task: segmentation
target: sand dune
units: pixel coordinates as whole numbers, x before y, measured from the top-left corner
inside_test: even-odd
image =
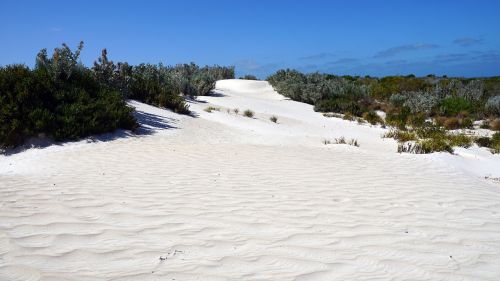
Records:
[[[483,177],[500,177],[500,158],[478,148],[458,150],[458,155],[443,154],[419,155],[397,154],[395,141],[381,138],[384,129],[323,116],[312,111],[312,106],[288,100],[276,93],[266,82],[227,80],[218,82],[216,94],[190,103],[197,117],[187,117],[132,101],[144,126],[144,135],[112,137],[33,149],[0,158],[0,280],[499,280],[500,273],[500,185]],[[358,139],[360,148],[344,145],[324,145],[321,141],[341,136]],[[247,108],[256,112],[254,118],[242,117],[241,112]],[[204,112],[208,105],[220,107],[220,111]],[[278,125],[268,120],[271,115],[278,116]],[[225,111],[239,108],[240,114]]]

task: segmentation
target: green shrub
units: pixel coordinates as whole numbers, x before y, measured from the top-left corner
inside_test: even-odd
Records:
[[[500,153],[500,132],[497,132],[492,136],[491,141],[491,149],[493,153]]]
[[[393,138],[399,141],[400,142],[404,142],[413,141],[417,139],[417,137],[415,133],[410,131],[398,130],[391,130],[382,136],[385,138]]]
[[[442,114],[446,116],[456,116],[462,112],[466,112],[471,111],[473,107],[471,102],[465,99],[466,98],[455,97],[451,97],[445,99],[441,101],[440,108]]]
[[[418,127],[423,126],[426,121],[426,115],[422,113],[417,113],[410,115],[407,119],[407,123],[413,127]]]
[[[421,140],[416,143],[416,146],[419,147],[417,153],[424,154],[426,154],[436,152],[446,152],[453,153],[453,149],[451,145],[449,143],[442,139],[432,138],[428,139],[425,139]]]
[[[492,115],[495,116],[500,116],[500,95],[495,95],[497,96],[490,97],[485,104],[485,109],[487,113]]]
[[[373,125],[380,124],[378,123],[383,124],[384,122],[380,116],[374,111],[368,111],[370,112],[366,112],[362,115],[365,120],[369,123]]]
[[[357,102],[342,98],[337,98],[333,99],[321,100],[315,104],[314,111],[325,112],[348,113],[357,116],[361,116],[365,108],[364,108],[359,104]]]
[[[48,58],[42,49],[36,69],[31,70],[24,66],[15,65],[0,68],[0,148],[10,148],[20,145],[29,138],[43,135],[57,141],[66,140],[74,140],[91,135],[111,132],[117,129],[127,129],[132,130],[138,127],[133,114],[133,109],[128,106],[119,92],[101,86],[90,70],[71,62],[77,57],[66,45],[61,49],[56,49],[53,58]]]
[[[245,75],[239,78],[239,79],[246,80],[259,80],[256,76],[248,74],[246,75]]]
[[[475,140],[475,141],[477,145],[481,147],[485,147],[490,148],[492,144],[492,142],[491,138],[487,137],[480,137]]]
[[[213,106],[209,106],[207,107],[203,110],[209,113],[211,113],[213,111],[220,111],[220,108],[214,107]]]
[[[470,137],[466,135],[462,134],[450,134],[446,137],[449,141],[450,146],[455,147],[461,147],[468,148],[472,145],[473,141],[474,140]]]
[[[387,114],[386,119],[386,123],[390,125],[403,130],[406,129],[407,124],[408,120],[412,113],[408,107],[402,107],[402,108],[395,110],[389,111]]]

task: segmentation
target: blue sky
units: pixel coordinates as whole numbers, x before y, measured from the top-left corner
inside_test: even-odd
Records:
[[[295,68],[307,72],[319,71],[340,74],[381,76],[412,73],[418,75],[432,74],[455,76],[500,76],[500,1],[467,1],[463,0],[415,1],[332,1],[307,0],[297,1],[274,0],[235,1],[34,1],[19,0],[2,2],[0,33],[0,65],[24,63],[32,67],[37,52],[44,47],[50,51],[64,42],[75,47],[81,39],[86,43],[81,60],[88,66],[98,57],[102,48],[107,48],[110,59],[135,64],[143,62],[173,64],[193,61],[199,64],[235,65],[238,75],[250,73],[263,77],[280,68]]]

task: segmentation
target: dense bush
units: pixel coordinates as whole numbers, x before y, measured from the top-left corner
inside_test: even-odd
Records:
[[[500,132],[497,132],[492,136],[491,143],[492,152],[496,153],[500,153]]]
[[[138,126],[133,116],[133,109],[127,106],[125,99],[131,98],[154,105],[169,108],[178,113],[189,113],[188,106],[184,99],[183,95],[191,96],[206,95],[214,88],[216,80],[234,78],[234,67],[213,66],[199,67],[193,63],[171,66],[144,64],[133,66],[126,63],[114,63],[108,59],[106,48],[102,51],[101,56],[90,69],[80,63],[79,57],[83,47],[83,41],[74,52],[65,44],[60,48],[56,48],[50,58],[44,48],[37,54],[35,69],[30,69],[21,65],[14,65],[0,68],[0,149],[21,145],[27,138],[43,136],[57,140],[73,140],[95,134],[110,132],[118,128],[133,129]]]
[[[92,71],[78,63],[78,57],[83,46],[82,42],[77,51],[73,53],[68,46],[64,45],[60,48],[55,49],[54,54],[49,58],[45,49],[40,52],[37,57],[36,67],[32,70],[22,65],[14,65],[0,68],[0,147],[4,149],[22,144],[27,138],[44,136],[57,140],[73,140],[90,135],[114,131],[119,128],[128,129],[134,129],[137,125],[132,113],[133,109],[127,106],[121,95],[118,91],[102,86],[94,77]]]
[[[481,147],[485,147],[490,148],[491,153],[500,153],[500,132],[496,132],[491,138],[489,137],[480,137],[475,140],[476,144]]]
[[[239,79],[246,80],[260,80],[255,76],[250,74],[246,74],[248,75],[245,75],[239,78]]]
[[[185,114],[189,113],[188,105],[180,94],[178,85],[167,75],[162,75],[163,70],[161,65],[159,66],[147,64],[143,64],[133,67],[131,78],[128,85],[128,98],[134,99],[157,106],[169,108],[178,113]]]
[[[470,112],[473,108],[473,107],[472,103],[464,98],[456,97],[450,97],[443,99],[441,102],[441,113],[446,116],[456,116],[461,113],[468,112]]]
[[[349,113],[359,116],[365,111],[369,102],[369,87],[361,83],[352,81],[353,78],[348,79],[341,77],[331,75],[315,73],[309,74],[303,74],[295,70],[280,70],[268,78],[269,83],[280,93],[295,100],[311,104],[313,104],[316,111],[344,113]]]
[[[420,113],[429,114],[434,107],[438,104],[439,100],[437,96],[433,92],[417,91],[412,92],[405,92],[406,99],[403,105],[409,108],[412,113]]]
[[[378,123],[383,124],[384,122],[380,116],[374,111],[368,111],[363,114],[363,118],[369,123],[373,125],[380,124]]]
[[[497,96],[490,97],[485,104],[485,108],[486,112],[494,116],[500,117],[500,95],[495,95]]]
[[[280,70],[268,77],[269,83],[280,93],[294,100],[313,104],[316,111],[341,113],[348,113],[355,116],[374,116],[368,113],[374,110],[384,110],[387,114],[387,122],[391,125],[401,128],[422,126],[427,118],[457,117],[459,128],[472,127],[473,120],[495,117],[500,115],[500,77],[472,79],[440,77],[432,75],[425,77],[415,77],[415,75],[401,76],[392,76],[381,78],[350,76],[338,76],[318,73],[304,74],[292,69]]]
[[[394,129],[385,134],[383,137],[395,138],[399,143],[398,148],[398,152],[406,152],[410,153],[423,154],[443,151],[453,153],[453,147],[470,147],[472,144],[474,139],[472,137],[459,133],[454,133],[447,131],[442,127],[426,122],[420,127],[413,128],[409,130],[398,130]]]
[[[148,64],[142,64],[135,66],[131,66],[126,63],[119,63],[115,64],[107,58],[107,51],[103,50],[101,57],[94,64],[93,71],[98,81],[105,86],[109,88],[118,90],[123,94],[125,98],[132,98],[150,104],[171,109],[175,112],[183,114],[190,114],[189,107],[182,96],[189,96],[191,97],[209,94],[215,87],[215,83],[217,80],[234,78],[234,67],[206,66],[201,68],[194,63],[188,64],[181,64],[174,66],[165,66],[161,64],[156,65]]]

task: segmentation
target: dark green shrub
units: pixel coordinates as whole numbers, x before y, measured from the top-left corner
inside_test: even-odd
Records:
[[[251,110],[248,109],[244,111],[243,114],[245,117],[253,118],[254,114],[255,113]]]
[[[357,116],[361,116],[365,108],[357,102],[342,98],[337,98],[333,99],[321,100],[315,104],[314,109],[315,111],[324,112],[348,113]]]
[[[442,114],[446,116],[456,116],[461,113],[463,112],[467,112],[471,111],[473,107],[472,103],[464,98],[456,97],[451,97],[445,99],[441,101],[440,108]]]
[[[451,145],[443,139],[431,138],[432,139],[427,139],[421,140],[416,143],[417,146],[419,146],[419,153],[428,154],[428,153],[439,152],[446,152],[453,153],[453,149]]]
[[[121,94],[106,87],[102,87],[90,70],[75,62],[81,49],[81,44],[77,53],[72,53],[67,46],[63,44],[63,48],[56,49],[53,56],[48,58],[45,50],[40,51],[35,69],[31,70],[24,66],[17,65],[0,68],[0,148],[16,147],[31,137],[45,136],[57,140],[74,140],[95,134],[110,132],[120,128],[125,129],[135,129],[137,124],[133,116],[133,109],[127,106]]]
[[[423,126],[426,121],[426,115],[422,113],[416,113],[409,116],[408,115],[407,123],[413,127],[418,127]]]
[[[378,123],[383,124],[384,122],[380,116],[374,111],[368,111],[370,112],[366,112],[362,115],[365,120],[369,123],[373,125],[380,124]]]
[[[386,123],[390,125],[398,128],[403,130],[407,128],[406,127],[408,120],[412,113],[408,107],[402,107],[402,108],[395,110],[389,111],[387,114],[386,119]]]
[[[393,138],[400,142],[405,142],[417,140],[417,137],[415,133],[413,132],[401,130],[392,130],[383,135],[384,138]]]
[[[481,147],[485,147],[490,148],[492,144],[492,142],[491,138],[487,137],[480,137],[475,140],[475,141],[477,145]]]
[[[239,78],[239,79],[246,80],[259,80],[256,76],[248,74],[246,75],[245,75]]]
[[[472,145],[473,141],[473,139],[469,136],[462,134],[448,134],[447,136],[450,146],[455,147],[461,147],[468,148]]]

